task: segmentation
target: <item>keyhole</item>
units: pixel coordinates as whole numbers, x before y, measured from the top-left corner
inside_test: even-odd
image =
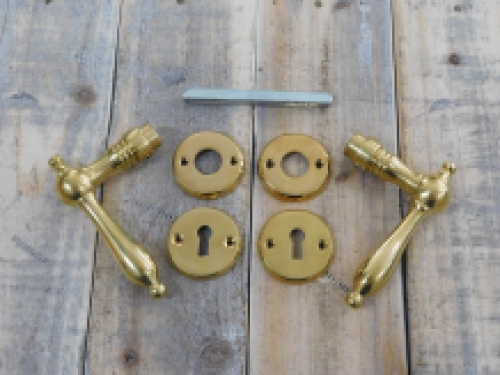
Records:
[[[305,234],[301,229],[295,228],[297,229],[293,229],[290,233],[290,237],[292,244],[292,259],[302,259],[303,257],[303,253],[302,244],[305,238]]]
[[[198,255],[201,256],[207,256],[209,253],[209,240],[212,234],[212,229],[208,226],[204,225],[199,228],[197,232],[199,239],[199,244]]]

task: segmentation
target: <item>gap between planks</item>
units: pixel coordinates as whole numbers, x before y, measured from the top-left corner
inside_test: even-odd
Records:
[[[116,95],[118,70],[118,57],[120,40],[119,38],[122,21],[123,1],[125,0],[120,0],[120,3],[118,11],[118,19],[116,31],[116,41],[114,55],[114,63],[112,77],[111,89],[109,95],[109,111],[107,128],[107,132],[103,148],[108,149],[114,115],[114,103]],[[82,368],[79,370],[82,375],[86,375],[89,373],[88,368],[88,345],[89,333],[92,315],[92,306],[95,278],[95,272],[98,246],[101,239],[100,233],[96,230],[93,253],[92,275],[89,296],[89,301],[86,326],[86,331],[84,337],[82,359]],[[99,188],[96,195],[100,203],[103,204],[104,190],[104,182]]]

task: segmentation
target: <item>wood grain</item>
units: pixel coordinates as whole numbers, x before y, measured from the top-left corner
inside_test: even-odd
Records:
[[[335,0],[306,1],[296,0],[220,1],[110,0],[5,0],[0,3],[0,179],[0,233],[0,374],[248,374],[313,375],[354,374],[495,374],[500,372],[498,303],[500,292],[497,272],[500,228],[499,115],[500,5],[492,0],[443,1]],[[401,270],[397,271],[387,286],[358,310],[351,310],[342,301],[358,265],[400,220],[399,189],[357,169],[341,155],[345,144],[356,131],[378,137],[391,152],[399,151],[408,165],[428,174],[436,171],[446,159],[459,166],[452,184],[454,198],[444,213],[427,219],[416,232],[407,252],[408,343],[411,356],[407,359]],[[166,298],[157,302],[125,279],[90,222],[81,211],[62,205],[54,190],[55,177],[46,164],[49,157],[58,152],[73,166],[90,162],[129,128],[151,122],[165,142],[149,161],[104,183],[103,204],[109,213],[150,251],[169,290]],[[281,284],[266,273],[257,257],[256,240],[263,224],[273,214],[292,207],[310,210],[326,220],[336,238],[337,256],[328,273],[311,284],[297,286]],[[248,245],[233,271],[220,278],[200,283],[183,277],[166,261],[165,240],[172,221],[187,210],[204,205],[220,208],[236,219]],[[290,131],[314,136],[327,148],[332,160],[332,179],[325,192],[313,200],[297,204],[279,202],[264,190],[255,172],[255,159],[270,139]],[[199,130],[218,130],[235,138],[246,154],[249,172],[235,193],[216,201],[200,201],[184,194],[172,178],[171,157],[180,141]],[[330,109],[189,106],[181,102],[181,92],[190,87],[221,87],[332,92],[335,102]],[[305,167],[292,158],[286,167],[294,171]]]
[[[103,151],[107,134],[118,17],[118,8],[114,1],[89,0],[84,2],[77,0],[58,1],[49,5],[39,0],[7,0],[0,3],[0,179],[0,206],[2,213],[0,226],[0,374],[75,374],[83,371],[95,238],[95,229],[86,216],[77,209],[63,205],[55,191],[55,176],[46,163],[51,155],[60,153],[71,166],[90,162]]]
[[[121,275],[103,243],[99,242],[95,271],[89,342],[88,374],[243,374],[246,368],[248,276],[247,250],[228,274],[210,281],[193,281],[180,274],[166,260],[166,237],[173,220],[188,210],[200,206],[218,207],[235,219],[247,243],[250,211],[250,177],[248,173],[235,192],[219,200],[205,202],[186,195],[174,181],[171,166],[173,153],[182,140],[200,130],[220,131],[235,138],[244,151],[249,167],[252,156],[252,111],[251,107],[193,106],[182,103],[181,94],[189,87],[228,87],[251,89],[253,82],[255,3],[229,0],[211,2],[147,0],[132,0],[123,3],[119,41],[116,98],[113,109],[111,140],[115,140],[128,128],[148,122],[157,129],[165,143],[149,161],[135,170],[104,184],[104,204],[114,218],[148,249],[158,264],[160,280],[167,284],[168,294],[164,300],[150,300],[146,290],[133,286]]]
[[[396,148],[397,130],[395,109],[391,35],[392,25],[389,1],[276,1],[259,1],[257,37],[257,88],[264,89],[310,91],[330,91],[335,102],[329,109],[305,108],[257,108],[255,124],[256,156],[272,138],[285,133],[305,133],[318,139],[331,155],[333,177],[325,192],[313,200],[299,204],[282,203],[267,194],[258,180],[253,193],[253,241],[251,271],[250,328],[250,374],[298,374],[302,375],[351,374],[406,374],[405,335],[401,275],[399,269],[385,288],[357,311],[347,307],[343,300],[356,269],[377,243],[399,222],[398,190],[368,174],[360,174],[343,156],[343,148],[355,131],[378,137],[393,152]],[[326,220],[336,238],[337,256],[328,273],[317,281],[308,285],[293,286],[277,282],[263,270],[255,246],[260,228],[273,213],[292,208],[308,209]]]
[[[408,293],[412,373],[416,375],[441,374],[495,374],[500,372],[500,358],[498,353],[500,338],[500,322],[498,311],[500,292],[498,271],[499,259],[500,200],[499,177],[500,144],[499,109],[500,49],[497,36],[500,32],[500,4],[495,1],[394,1],[395,39],[398,68],[398,99],[400,111],[400,139],[402,156],[407,163],[425,173],[436,172],[445,160],[454,161],[459,169],[452,182],[454,197],[448,208],[438,216],[429,218],[415,234],[408,251]]]

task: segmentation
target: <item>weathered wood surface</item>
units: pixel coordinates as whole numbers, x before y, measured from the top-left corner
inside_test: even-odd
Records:
[[[280,374],[319,375],[344,374],[495,374],[500,372],[497,257],[500,207],[498,106],[500,7],[495,1],[368,0],[270,1],[60,0],[5,0],[0,3],[0,189],[0,301],[0,374]],[[343,146],[355,131],[379,137],[389,150],[401,152],[403,161],[425,173],[436,171],[444,160],[454,161],[459,169],[452,182],[454,197],[445,213],[427,219],[416,233],[406,254],[408,312],[404,312],[404,280],[399,269],[386,287],[359,310],[353,311],[342,302],[357,266],[400,220],[399,190],[367,173],[360,173],[342,155]],[[159,132],[165,144],[145,163],[104,183],[103,198],[105,209],[152,253],[170,293],[164,300],[152,301],[145,290],[131,285],[123,276],[85,214],[62,204],[54,191],[55,176],[48,170],[47,159],[58,152],[73,166],[90,162],[128,129],[149,121]],[[337,256],[328,273],[312,284],[297,286],[281,284],[265,272],[257,256],[256,239],[263,224],[273,213],[292,208],[308,209],[325,219],[336,237]],[[201,204],[221,208],[236,219],[248,245],[233,271],[223,277],[206,282],[190,281],[165,262],[165,239],[172,221],[184,212]],[[301,204],[281,203],[265,192],[251,164],[268,141],[286,132],[306,133],[320,140],[332,156],[332,178],[324,194]],[[185,137],[200,130],[218,130],[236,138],[247,156],[249,172],[235,193],[216,201],[199,201],[184,194],[171,177],[171,158],[176,147]],[[179,97],[186,88],[194,86],[329,91],[334,95],[334,105],[328,109],[185,106]],[[408,314],[408,338],[405,333],[404,313]]]
[[[400,138],[402,157],[411,165],[423,172],[436,172],[445,160],[455,161],[458,170],[452,181],[453,199],[446,211],[441,215],[429,218],[415,234],[408,251],[408,294],[412,374],[500,374],[499,262],[500,238],[500,167],[499,83],[500,77],[500,46],[498,42],[500,31],[500,5],[497,1],[471,0],[467,1],[394,1],[395,41],[398,68],[397,87],[400,112]]]
[[[104,243],[99,241],[94,277],[88,348],[89,352],[87,370],[89,374],[243,374],[246,367],[248,266],[246,249],[233,270],[221,277],[208,281],[194,281],[182,275],[166,262],[166,237],[172,221],[188,210],[200,206],[218,207],[235,219],[248,242],[250,207],[250,173],[246,174],[243,182],[234,193],[215,201],[198,200],[184,193],[174,181],[171,168],[172,156],[179,143],[191,134],[201,130],[217,130],[235,138],[244,151],[250,169],[252,154],[252,107],[222,107],[190,106],[183,103],[181,95],[188,87],[237,87],[251,90],[253,81],[255,2],[229,0],[208,2],[148,0],[123,1],[119,37],[116,93],[112,116],[111,141],[116,140],[129,127],[148,122],[158,130],[165,143],[149,161],[134,171],[104,184],[103,205],[132,235],[143,243],[158,263],[160,280],[166,283],[169,292],[165,299],[153,301],[145,290],[133,287],[119,272]]]
[[[2,214],[0,223],[0,374],[16,375],[37,374],[74,374],[82,370],[86,351],[87,318],[94,257],[95,228],[81,211],[63,205],[55,193],[55,176],[47,164],[49,157],[59,152],[69,164],[76,165],[92,161],[104,148],[107,134],[119,8],[115,1],[88,0],[66,0],[48,5],[38,0],[0,1],[0,180],[0,206]]]
[[[321,2],[303,1],[260,1],[257,28],[257,88],[266,89],[330,91],[334,97],[334,103],[329,109],[292,109],[257,108],[255,122],[256,156],[271,139],[284,133],[305,133],[318,139],[330,153],[332,161],[332,179],[325,192],[313,200],[297,204],[279,202],[264,191],[262,184],[256,180],[253,195],[253,230],[250,296],[250,374],[312,375],[341,374],[406,374],[405,332],[401,275],[399,269],[387,286],[374,298],[367,299],[364,308],[354,311],[344,303],[344,296],[356,269],[371,250],[399,221],[398,190],[367,174],[360,174],[343,156],[343,147],[354,132],[375,135],[391,150],[396,151],[397,129],[394,96],[390,1],[339,2],[326,0]],[[269,217],[282,210],[292,208],[308,209],[325,219],[336,237],[337,256],[328,273],[312,284],[293,286],[276,281],[263,270],[256,247],[259,230]]]

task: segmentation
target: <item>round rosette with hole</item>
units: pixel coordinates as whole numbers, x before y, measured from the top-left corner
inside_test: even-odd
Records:
[[[265,188],[274,196],[282,200],[291,201],[301,201],[309,199],[317,195],[323,191],[326,186],[330,172],[329,159],[328,154],[322,145],[314,139],[308,136],[300,134],[287,134],[276,138],[269,142],[262,152],[258,162],[258,171]],[[291,176],[283,169],[283,159],[292,154],[299,154],[303,156],[307,162],[308,167],[306,172],[299,176]]]
[[[221,133],[205,131],[193,134],[182,142],[178,147],[173,158],[173,170],[176,181],[184,191],[198,198],[209,199],[215,199],[225,195],[233,191],[241,181],[244,171],[244,159],[242,151],[234,141],[229,137]],[[220,160],[220,165],[216,171],[205,173],[198,168],[196,161],[199,156],[207,152],[211,152],[217,154]]]

